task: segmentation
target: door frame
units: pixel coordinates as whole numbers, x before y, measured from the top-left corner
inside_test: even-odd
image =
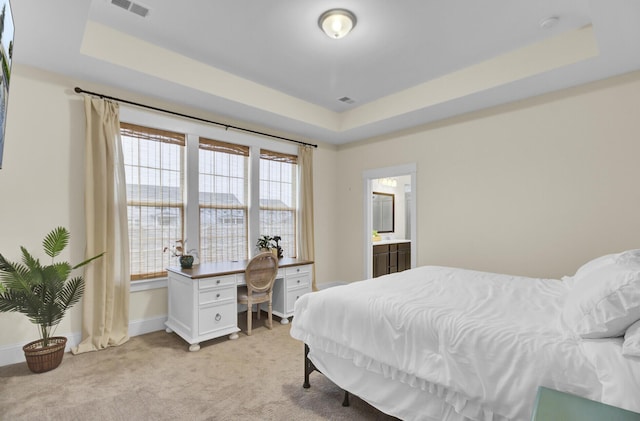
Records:
[[[363,231],[364,257],[364,269],[365,279],[371,278],[373,273],[373,244],[371,232],[372,222],[372,204],[371,197],[373,192],[372,187],[372,180],[381,178],[394,177],[409,175],[411,179],[411,202],[410,206],[411,264],[411,268],[416,267],[417,257],[417,198],[416,179],[417,167],[416,162],[402,165],[367,170],[363,171],[363,191],[364,227]]]

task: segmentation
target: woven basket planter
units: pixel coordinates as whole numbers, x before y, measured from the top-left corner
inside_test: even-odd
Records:
[[[35,373],[40,373],[52,370],[59,366],[63,358],[67,339],[66,337],[51,337],[49,340],[49,346],[45,347],[42,347],[43,340],[41,339],[26,344],[23,348],[27,364],[30,370]]]

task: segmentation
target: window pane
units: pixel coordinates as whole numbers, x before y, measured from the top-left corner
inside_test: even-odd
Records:
[[[170,253],[162,252],[163,248],[169,246],[182,237],[183,228],[182,223],[183,217],[181,208],[138,206],[128,206],[129,224],[129,233],[131,252],[132,279],[141,279],[163,275],[167,266],[177,264],[176,259],[171,257]]]
[[[200,217],[200,243],[201,261],[208,262],[243,260],[248,258],[248,148],[205,139],[201,139],[199,154],[199,195]]]
[[[165,268],[170,265],[176,265],[176,260],[168,253],[163,252],[164,248],[183,238],[184,233],[183,178],[184,135],[144,128],[123,123],[121,127],[121,137],[123,146],[127,194],[131,268],[132,280],[162,276],[166,274]]]
[[[297,168],[296,157],[262,150],[260,164],[260,235],[281,236],[280,246],[283,251],[283,255],[289,257],[296,257],[297,253],[296,238],[297,193]]]
[[[200,245],[201,249],[201,255],[206,257],[206,261],[216,262],[225,261],[242,260],[247,258],[247,217],[246,210],[242,209],[225,209],[205,208],[201,207],[200,211],[201,237]]]

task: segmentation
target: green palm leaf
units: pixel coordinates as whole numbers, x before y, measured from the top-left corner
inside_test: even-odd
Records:
[[[58,302],[61,308],[65,310],[69,308],[78,302],[82,296],[84,292],[84,287],[85,285],[84,278],[80,276],[71,279],[66,283],[60,291],[58,295]]]
[[[70,235],[66,228],[62,227],[57,227],[48,234],[43,241],[43,247],[47,255],[53,258],[60,254],[67,246],[69,241]]]

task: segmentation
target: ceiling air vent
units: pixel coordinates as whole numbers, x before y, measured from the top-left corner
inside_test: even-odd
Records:
[[[337,99],[343,103],[352,104],[356,101],[346,96],[342,97]]]
[[[150,10],[146,7],[136,3],[132,3],[131,7],[130,7],[129,11],[140,16],[144,18],[148,15],[149,11]]]
[[[119,7],[129,11],[139,16],[143,17],[143,18],[147,16],[149,12],[149,8],[138,3],[135,3],[129,0],[110,0],[112,4]]]
[[[128,10],[131,5],[132,2],[128,0],[111,0],[111,2],[112,4],[122,8]]]

